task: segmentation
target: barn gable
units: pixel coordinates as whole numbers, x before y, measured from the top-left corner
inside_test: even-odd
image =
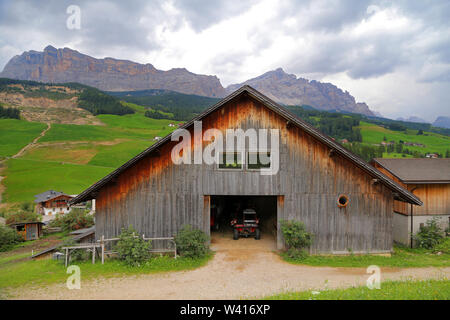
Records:
[[[173,147],[177,142],[172,141],[169,135],[98,182],[73,199],[72,203],[97,198],[96,237],[117,235],[122,227],[133,224],[140,233],[155,237],[172,236],[185,224],[190,224],[209,233],[211,207],[216,198],[233,196],[268,197],[275,200],[277,239],[278,247],[282,248],[282,240],[279,230],[279,221],[289,219],[302,220],[317,237],[311,249],[314,252],[345,252],[349,247],[355,252],[389,252],[392,247],[392,207],[393,197],[416,204],[422,204],[418,198],[347,150],[250,87],[245,86],[183,126],[192,132],[194,120],[202,120],[203,129],[216,128],[223,131],[229,128],[255,129],[267,129],[276,128],[280,130],[280,171],[275,175],[266,176],[251,170],[219,170],[216,165],[176,165],[172,163],[170,155]],[[345,195],[349,200],[349,205],[341,206],[337,202],[340,195]]]

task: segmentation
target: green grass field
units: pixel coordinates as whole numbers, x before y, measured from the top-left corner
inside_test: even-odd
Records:
[[[76,265],[80,266],[82,280],[102,277],[106,278],[111,277],[117,277],[127,275],[132,275],[147,274],[161,272],[188,270],[194,269],[204,265],[213,257],[212,253],[203,258],[193,259],[180,257],[176,259],[168,256],[156,256],[140,267],[131,267],[118,260],[106,260],[104,265],[98,262],[95,265],[90,262],[77,262]],[[63,262],[50,259],[33,260],[29,259],[15,263],[11,263],[12,257],[0,260],[0,289],[11,288],[15,288],[21,286],[40,286],[55,283],[65,283],[68,277]],[[16,258],[22,257],[17,254]]]
[[[6,177],[3,182],[6,188],[4,195],[5,202],[18,202],[33,201],[35,195],[50,189],[61,191],[70,194],[76,194],[83,190],[109,173],[116,168],[85,165],[81,165],[56,162],[19,159],[9,159],[7,162],[7,168],[4,173]]]
[[[286,292],[264,298],[270,300],[450,300],[450,282],[447,278],[441,280],[411,281],[382,281],[379,289],[370,289],[365,286],[355,287],[344,289],[338,289],[296,292]]]
[[[395,246],[394,251],[390,257],[377,255],[348,255],[342,256],[320,255],[312,255],[300,260],[291,259],[283,253],[281,253],[283,259],[289,263],[316,266],[347,267],[366,267],[370,265],[377,265],[381,267],[398,267],[402,268],[413,267],[427,267],[431,266],[438,267],[446,267],[450,266],[450,254],[444,254],[438,255],[429,250],[417,248],[418,249],[413,249],[399,246]]]
[[[401,139],[405,142],[413,142],[425,145],[425,147],[411,146],[403,146],[411,151],[418,151],[422,153],[428,153],[437,152],[441,154],[445,154],[446,150],[450,148],[450,137],[442,135],[436,133],[426,132],[422,135],[417,135],[417,130],[407,130],[407,133],[403,132],[394,131],[369,123],[361,121],[360,123],[361,133],[363,137],[363,143],[370,144],[380,144],[386,136],[386,141],[392,141],[399,142]],[[385,155],[391,157],[398,157],[398,154],[392,153]]]
[[[29,122],[21,120],[11,119],[0,119],[0,158],[14,155],[35,138],[48,126],[45,123]]]
[[[54,124],[47,134],[39,142],[74,141],[110,141],[116,139],[138,139],[150,141],[156,136],[164,136],[171,132],[171,128],[167,125],[174,121],[166,120],[159,120],[148,118],[139,113],[121,116],[111,115],[100,115],[96,117],[106,124],[103,126],[82,125],[62,124]]]
[[[101,126],[62,124],[53,124],[51,128],[35,147],[29,150],[19,159],[9,159],[6,163],[6,168],[2,173],[6,177],[3,182],[6,189],[3,196],[5,202],[15,202],[32,201],[34,195],[50,189],[62,191],[71,194],[77,194],[153,144],[155,136],[165,136],[173,130],[168,124],[174,122],[169,120],[158,120],[145,117],[141,111],[134,114],[121,116],[113,115],[100,115],[96,117],[106,125]],[[0,145],[0,156],[14,154],[38,135],[47,125],[16,120],[0,120],[3,125],[0,131],[0,138],[3,134],[4,145]]]

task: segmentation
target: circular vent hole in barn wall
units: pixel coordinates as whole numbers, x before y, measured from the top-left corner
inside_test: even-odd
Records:
[[[348,196],[344,195],[340,195],[337,202],[339,207],[346,207],[348,205],[349,201],[349,200]]]

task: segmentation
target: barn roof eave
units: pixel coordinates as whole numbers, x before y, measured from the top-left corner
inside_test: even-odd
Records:
[[[247,94],[278,114],[299,127],[341,155],[349,160],[385,185],[405,201],[417,205],[423,205],[422,201],[416,196],[382,173],[366,162],[358,156],[354,154],[332,139],[293,114],[270,99],[255,89],[247,85],[244,85],[200,114],[184,124],[180,129],[187,129],[196,121],[200,120],[242,94]],[[116,176],[167,142],[171,140],[172,132],[166,136],[97,182],[74,198],[69,201],[70,204],[74,204],[95,198],[96,193]]]

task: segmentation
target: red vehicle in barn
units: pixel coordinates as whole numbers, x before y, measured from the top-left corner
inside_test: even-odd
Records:
[[[255,209],[244,209],[243,214],[242,221],[240,221],[236,218],[231,221],[231,225],[233,228],[233,239],[238,240],[240,236],[247,237],[252,236],[257,240],[261,239],[260,238],[259,220],[256,213]]]

